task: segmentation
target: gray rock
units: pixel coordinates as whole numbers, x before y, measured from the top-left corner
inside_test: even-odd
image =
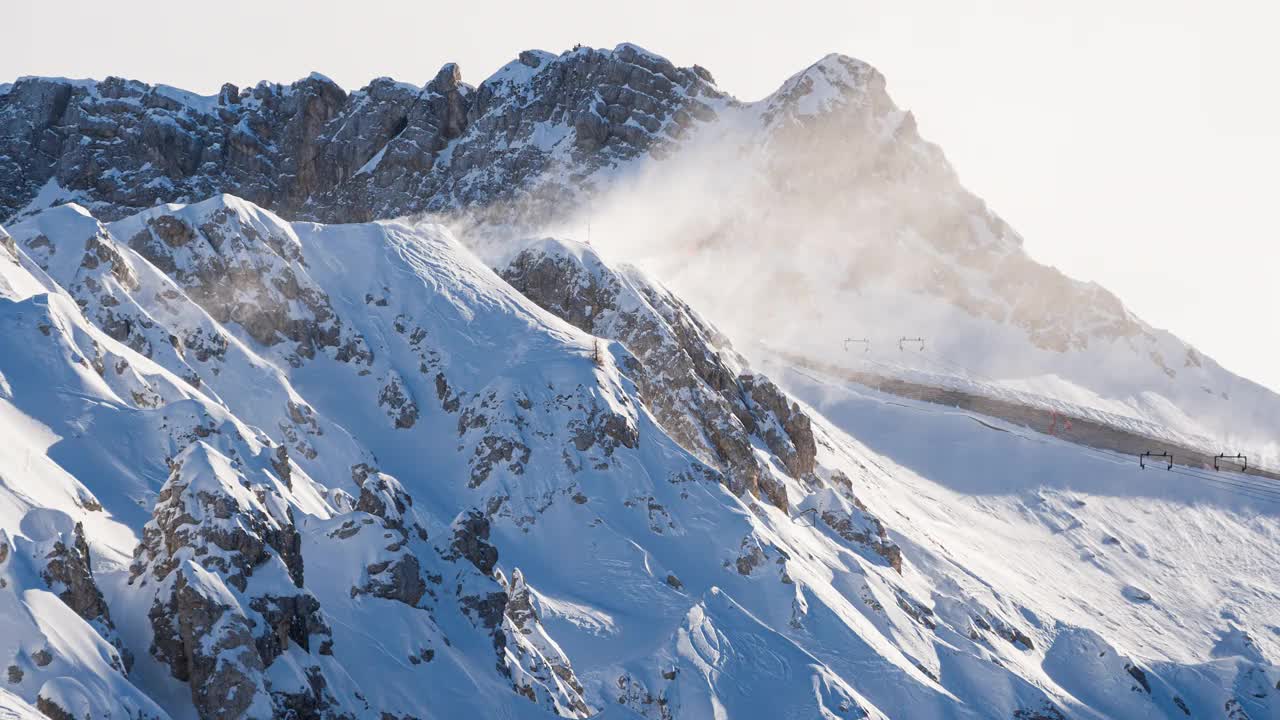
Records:
[[[571,252],[562,244],[547,239],[517,254],[500,273],[506,281],[540,306],[585,331],[621,342],[638,361],[633,374],[644,402],[666,432],[700,458],[719,469],[730,489],[737,493],[757,493],[782,509],[789,505],[782,485],[757,461],[751,439],[758,436],[777,455],[790,474],[801,479],[813,473],[816,447],[808,417],[765,377],[737,370],[745,365],[723,335],[700,319],[686,304],[632,268],[611,269],[588,247]]]
[[[249,619],[202,592],[201,587],[190,584],[186,572],[179,570],[175,572],[172,592],[165,603],[157,602],[148,613],[154,633],[151,654],[169,667],[173,678],[189,683],[193,702],[202,720],[219,720],[248,717],[252,705],[263,706],[266,690],[263,676],[265,665],[257,650]]]
[[[238,482],[250,491],[253,499],[225,484],[229,481],[204,471],[216,450],[204,444],[194,444],[173,461],[170,476],[161,490],[135,556],[129,583],[156,589],[148,617],[154,634],[150,654],[167,667],[174,678],[188,683],[200,718],[278,717],[285,707],[317,709],[318,717],[335,717],[334,701],[325,683],[311,683],[315,696],[272,692],[265,670],[293,644],[305,652],[331,653],[332,635],[314,595],[305,589],[300,537],[286,502],[277,495],[266,471],[281,460],[277,452],[265,450],[250,463],[259,468],[256,485],[244,476]],[[239,604],[223,601],[232,592],[240,594]],[[308,674],[320,673],[317,665],[303,667]],[[255,582],[258,576],[266,576],[265,584]],[[280,592],[291,584],[297,591]]]
[[[467,560],[486,577],[492,573],[498,557],[497,549],[489,543],[490,525],[488,518],[478,510],[474,510],[457,519],[454,524],[450,559],[461,557]]]
[[[460,207],[518,196],[545,181],[554,154],[533,139],[539,128],[560,123],[571,130],[576,165],[599,167],[637,156],[684,131],[674,116],[713,117],[706,100],[719,97],[706,72],[676,68],[666,61],[626,45],[612,51],[581,49],[558,57],[527,51],[509,65],[525,72],[503,74],[475,89],[464,84],[457,64],[447,64],[421,89],[382,78],[349,95],[327,78],[315,74],[286,86],[263,82],[248,90],[225,84],[215,97],[194,99],[167,88],[114,77],[87,83],[48,78],[20,78],[0,102],[0,219],[14,215],[50,181],[109,220],[164,202],[190,202],[226,191],[287,216],[349,221]],[[573,190],[559,181],[537,191],[548,197]],[[448,162],[437,162],[447,147],[452,149]]]
[[[0,248],[7,252],[10,258],[17,263],[18,260],[18,249],[16,243],[8,232],[0,225]]]
[[[60,537],[52,539],[41,548],[43,555],[40,575],[50,589],[57,593],[62,602],[97,629],[110,642],[118,649],[125,673],[132,668],[133,656],[120,639],[112,621],[109,608],[93,574],[89,550],[82,523],[76,522],[71,537]]]

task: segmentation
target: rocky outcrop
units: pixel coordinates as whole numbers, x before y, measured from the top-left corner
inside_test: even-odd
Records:
[[[629,673],[618,676],[616,681],[617,689],[616,699],[618,704],[624,706],[647,720],[673,720],[674,716],[665,689],[656,693],[650,690],[644,682]],[[675,671],[671,670],[670,677],[663,677],[667,681],[675,679]]]
[[[496,472],[517,477],[525,473],[533,453],[528,430],[531,424],[541,424],[554,417],[555,428],[549,431],[562,436],[565,446],[561,456],[574,473],[586,466],[601,471],[613,467],[616,461],[615,454],[620,448],[635,449],[640,441],[634,405],[626,394],[616,395],[617,404],[603,401],[594,383],[577,383],[573,387],[551,388],[536,401],[523,391],[514,391],[508,386],[499,383],[497,388],[473,394],[461,405],[457,425],[461,451],[467,454],[470,471],[469,487],[480,488]],[[568,455],[576,452],[576,460]]]
[[[505,650],[503,666],[516,692],[565,718],[587,718],[593,713],[584,698],[584,689],[565,654],[547,633],[541,622],[533,601],[532,592],[520,570],[516,569],[509,580],[499,572],[496,579],[504,589],[506,598],[501,627]]]
[[[350,95],[318,73],[288,85],[263,82],[245,90],[229,84],[210,97],[113,77],[98,82],[24,77],[0,96],[0,209],[0,218],[11,217],[47,186],[90,206],[104,218],[114,219],[160,203],[193,201],[227,191],[285,215],[349,221],[482,204],[536,190],[547,196],[573,192],[568,180],[549,175],[550,167],[602,167],[654,151],[698,122],[713,119],[719,95],[705,69],[684,69],[632,45],[610,50],[577,49],[560,56],[527,51],[477,88],[465,85],[457,64],[446,64],[423,88],[380,78]]]
[[[759,462],[753,449],[753,438],[762,441],[778,458],[788,475],[804,479],[815,471],[816,444],[808,417],[768,379],[745,370],[745,361],[738,357],[725,337],[698,317],[686,304],[633,268],[611,269],[591,248],[566,241],[542,240],[517,254],[500,272],[503,278],[540,306],[589,333],[620,341],[639,360],[635,375],[645,405],[674,439],[720,470],[735,493],[753,492],[786,509],[789,503],[781,481]]]
[[[305,588],[300,538],[287,503],[274,492],[265,475],[250,480],[240,469],[245,465],[202,441],[186,449],[173,461],[171,474],[160,493],[136,554],[129,584],[153,597],[149,618],[153,634],[150,654],[167,667],[174,678],[189,684],[196,709],[202,718],[274,717],[287,705],[326,708],[334,705],[322,682],[315,685],[315,695],[304,700],[291,693],[273,693],[265,670],[292,646],[305,658],[332,652],[331,632],[320,611],[319,601]],[[274,458],[264,450],[258,471],[262,473]],[[320,667],[312,660],[307,673],[321,675]],[[311,717],[335,717],[323,712]]]
[[[497,563],[498,550],[488,542],[491,528],[489,519],[480,510],[471,510],[455,520],[452,530],[452,536],[449,553],[444,556],[450,560],[464,559],[470,563],[484,576],[491,576]]]
[[[763,439],[772,452],[780,459],[790,475],[801,479],[814,472],[817,449],[810,418],[769,379],[760,375],[743,374],[739,378],[739,383],[745,396],[751,403],[752,415],[757,422],[755,434]]]
[[[831,487],[820,489],[807,497],[799,506],[796,517],[816,527],[824,527],[855,548],[869,551],[882,560],[901,575],[903,558],[901,548],[891,540],[883,523],[869,511],[852,493],[851,485],[846,477],[839,475],[834,480]]]
[[[625,44],[611,51],[579,48],[558,56],[536,51],[525,52],[474,89],[462,84],[457,65],[447,65],[407,105],[403,89],[388,111],[396,116],[396,133],[353,177],[311,202],[302,212],[327,220],[369,219],[423,211],[436,212],[484,208],[514,200],[521,212],[548,213],[543,201],[563,199],[579,192],[574,178],[651,153],[656,153],[695,124],[715,119],[715,105],[723,100],[706,70],[677,68],[663,58]],[[394,95],[384,81],[381,95]]]
[[[472,511],[459,516],[453,524],[451,545],[443,557],[451,561],[466,560],[478,573],[460,576],[457,593],[461,608],[477,625],[490,633],[497,658],[497,670],[510,681],[514,691],[562,717],[585,718],[593,712],[584,699],[584,690],[567,657],[542,626],[531,590],[519,568],[513,571],[510,580],[496,566],[499,551],[489,542],[490,522],[482,512]]]
[[[269,347],[288,341],[294,343],[288,358],[296,366],[325,348],[338,356],[359,361],[368,358],[362,339],[349,332],[335,313],[326,294],[307,275],[299,241],[288,226],[260,213],[257,209],[230,199],[194,206],[186,212],[171,214],[162,210],[139,216],[133,224],[138,227],[127,240],[130,247],[165,273],[219,323],[239,325],[255,342]]]
[[[14,261],[18,261],[18,250],[15,242],[9,233],[5,230],[3,226],[0,226],[0,249],[7,253],[8,259]]]
[[[157,322],[133,299],[140,288],[139,278],[124,256],[124,251],[103,225],[82,209],[74,206],[63,206],[51,210],[33,222],[15,225],[16,241],[30,259],[56,279],[71,294],[86,316],[109,336],[149,359],[172,349],[163,347],[168,344],[167,333],[161,331]],[[58,261],[64,255],[79,256],[78,265]],[[184,368],[183,376],[193,376],[194,372]],[[142,395],[154,395],[140,388]]]
[[[108,208],[137,210],[165,202],[198,200],[228,189],[262,204],[279,207],[298,206],[309,196],[336,181],[336,167],[318,161],[323,130],[350,99],[334,82],[315,74],[288,86],[264,82],[243,91],[227,84],[217,97],[202,98],[179,90],[113,77],[94,83],[37,78],[21,79],[0,101],[0,155],[5,156],[2,177],[11,178],[0,191],[0,214],[11,215],[50,180],[71,193],[88,199],[110,220],[128,213]]]
[[[38,508],[28,511],[22,522],[23,535],[16,538],[11,552],[8,534],[0,529],[0,591],[8,587],[9,581],[3,577],[6,563],[13,552],[25,560],[43,585],[85,622],[104,640],[114,646],[109,658],[111,668],[125,676],[132,669],[133,656],[119,636],[108,605],[94,574],[90,551],[83,524],[75,521],[65,513],[53,509]],[[48,666],[53,657],[47,649],[40,649],[30,656],[38,667]],[[20,682],[23,670],[14,665],[9,672],[11,681],[16,675]]]
[[[336,534],[343,539],[363,532],[376,533],[379,539],[372,541],[381,546],[376,559],[366,566],[364,583],[351,589],[352,596],[369,595],[398,601],[416,607],[427,591],[419,559],[409,546],[413,539],[428,540],[427,532],[412,508],[413,500],[395,478],[380,472],[365,463],[352,467],[352,478],[361,491],[353,509],[358,513],[366,513],[381,521],[372,525],[356,520],[348,520]]]
[[[35,555],[38,562],[44,566],[38,571],[48,587],[69,607],[94,627],[103,637],[117,647],[126,674],[132,667],[133,656],[120,639],[111,618],[110,610],[93,574],[89,548],[85,538],[83,524],[77,521],[70,533],[60,532],[36,544]]]
[[[192,563],[174,570],[171,585],[151,609],[149,616],[154,634],[151,655],[168,667],[173,678],[190,684],[192,700],[202,719],[269,717],[270,701],[263,676],[265,665],[254,640],[251,621],[237,606],[224,585]]]

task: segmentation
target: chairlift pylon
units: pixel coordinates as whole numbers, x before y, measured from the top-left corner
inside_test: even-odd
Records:
[[[1240,454],[1232,455],[1220,454],[1214,457],[1214,467],[1215,471],[1221,470],[1220,461],[1223,460],[1231,461],[1241,465],[1241,472],[1247,471],[1248,467],[1247,456]]]
[[[1145,470],[1145,459],[1150,458],[1160,458],[1167,461],[1167,470],[1171,470],[1173,466],[1173,458],[1171,454],[1166,452],[1156,453],[1150,451],[1146,451],[1140,454],[1140,467]]]
[[[918,343],[919,345],[918,351],[923,351],[925,342],[924,337],[916,337],[910,338],[903,336],[899,341],[899,345],[900,351],[905,351],[905,343]]]
[[[868,338],[857,339],[853,338],[847,338],[844,342],[844,348],[846,352],[848,352],[850,343],[856,343],[864,345],[864,353],[869,352],[870,346],[870,342]]]

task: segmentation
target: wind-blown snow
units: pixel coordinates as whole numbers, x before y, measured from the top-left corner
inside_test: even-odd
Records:
[[[1278,716],[1280,582],[1272,552],[1280,535],[1280,502],[1248,477],[1224,472],[1211,481],[1157,470],[994,419],[877,393],[748,347],[762,362],[754,369],[690,308],[664,315],[706,262],[726,280],[699,295],[760,282],[759,256],[717,252],[639,265],[689,266],[666,284],[605,259],[625,255],[552,238],[520,247],[580,270],[584,287],[617,277],[618,292],[594,336],[516,291],[446,226],[406,220],[334,225],[288,221],[232,195],[159,206],[104,225],[89,208],[70,204],[27,214],[10,228],[16,250],[0,244],[0,602],[2,612],[0,716],[26,717],[41,700],[80,717],[193,717],[204,711],[200,659],[244,672],[245,716],[267,717],[289,703],[313,703],[355,717],[855,718],[1266,717]],[[1091,344],[1047,374],[969,372],[982,347],[1025,345],[1028,328],[978,315],[946,316],[971,341],[837,358],[848,366],[983,394],[1185,439],[1217,431],[1180,403],[1190,381],[1156,393],[1088,371],[1100,359],[1168,377],[1145,351],[1172,360],[1186,346],[1159,332]],[[846,288],[836,262],[779,291],[812,309],[803,328],[772,295],[707,314],[743,318],[735,333],[774,322],[787,352],[827,357],[878,290]],[[853,97],[861,110],[876,104],[874,70],[833,56],[787,82],[796,102],[742,106],[739,120],[790,128]],[[737,396],[746,453],[781,491],[769,498],[732,490],[693,397]],[[781,420],[763,421],[741,377],[764,369],[788,392],[780,405],[810,422],[816,456],[805,471],[790,471],[775,442]],[[692,386],[654,384],[648,397],[637,380],[654,345],[688,354]],[[514,102],[552,58],[535,53],[490,78]],[[1017,238],[984,221],[972,242],[1007,259]],[[523,140],[560,153],[568,125],[548,123]],[[903,113],[872,117],[877,137],[892,138],[911,125]],[[1177,370],[1248,391],[1205,360],[1203,372]],[[947,257],[918,238],[900,237],[920,257]],[[899,306],[925,316],[934,303],[906,295]],[[486,246],[492,266],[504,267],[514,248]],[[669,431],[677,413],[701,442]],[[1124,313],[1080,319],[1093,332]],[[111,612],[96,617],[93,587]],[[825,333],[805,346],[798,330]],[[165,617],[190,621],[170,634]]]

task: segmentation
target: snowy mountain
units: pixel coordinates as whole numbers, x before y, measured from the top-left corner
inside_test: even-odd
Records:
[[[502,257],[519,238],[549,234],[584,238],[594,225],[597,243],[655,273],[752,351],[757,340],[824,362],[1018,401],[1074,414],[1103,410],[1152,437],[1223,453],[1248,453],[1257,465],[1280,466],[1280,445],[1271,429],[1280,413],[1280,395],[1229,372],[1178,337],[1143,323],[1106,289],[1074,280],[1029,258],[1017,233],[962,186],[939,149],[921,138],[912,115],[894,106],[881,73],[859,61],[832,54],[789,79],[772,96],[743,103],[718,90],[709,72],[699,67],[684,69],[634,45],[609,50],[578,48],[560,55],[529,50],[474,88],[451,63],[422,87],[381,78],[350,94],[319,73],[286,86],[265,82],[244,90],[228,85],[211,97],[117,78],[98,81],[22,77],[0,94],[0,217],[13,221],[50,205],[73,200],[108,221],[166,202],[195,202],[220,192],[235,194],[288,218],[348,222],[428,213],[455,229],[487,258]],[[924,338],[925,355],[908,356],[897,347],[901,337]],[[848,338],[862,340],[869,357],[844,352]]]
[[[264,82],[243,91],[230,84],[211,97],[125,79],[73,81],[57,78],[21,78],[0,97],[0,219],[71,198],[111,220],[161,202],[200,200],[219,192],[232,193],[288,216],[346,222],[487,205],[499,201],[558,200],[591,171],[639,157],[684,134],[691,125],[715,119],[714,108],[729,102],[702,68],[682,69],[632,44],[608,51],[580,48],[560,56],[538,51],[525,52],[476,88],[463,83],[458,66],[448,63],[422,88],[382,78],[351,94],[317,73],[286,86]]]
[[[131,81],[22,78],[0,93],[0,311],[0,717],[106,718],[935,718],[1280,717],[1280,594],[1273,550],[1280,533],[1280,495],[1249,475],[1144,472],[1129,458],[1009,422],[873,390],[818,365],[865,370],[1090,417],[1111,427],[1190,444],[1226,438],[1263,445],[1280,400],[1129,314],[1114,296],[1032,262],[1014,232],[965,190],[866,64],[831,55],[756,104],[724,96],[702,68],[684,69],[628,44],[612,51],[528,52],[474,88],[450,64],[422,89],[382,78],[350,95],[322,76],[207,97]],[[923,350],[880,349],[910,329],[928,337]],[[852,336],[874,335],[874,352],[844,349]],[[591,222],[591,244],[567,240]]]
[[[650,717],[773,716],[784,710],[817,717],[1058,717],[1211,715],[1226,706],[1259,718],[1280,709],[1269,622],[1277,601],[1242,589],[1265,579],[1276,516],[1250,517],[1248,499],[1207,498],[1193,486],[1170,486],[1154,497],[1093,500],[1106,484],[1047,483],[991,497],[894,461],[928,454],[875,452],[836,423],[802,407],[737,355],[722,335],[661,285],[632,267],[613,268],[588,246],[547,239],[526,245],[495,275],[439,225],[392,222],[346,225],[291,224],[243,200],[221,195],[196,205],[164,205],[105,225],[77,205],[60,205],[14,225],[2,271],[4,467],[5,658],[12,703],[80,717],[454,717],[460,714]],[[1204,533],[1229,534],[1237,563],[1188,551],[1175,563],[1151,558],[1200,546]],[[966,444],[991,430],[917,428],[913,417],[894,438],[949,432]],[[1067,474],[1133,474],[1128,466],[1072,459]],[[1176,596],[1179,585],[1220,579],[1193,602]],[[1033,547],[1070,569],[1042,578]],[[1124,523],[1126,503],[1150,516],[1136,527]],[[1186,533],[1166,538],[1156,529],[1166,515]]]
[[[645,266],[744,345],[762,343],[766,354],[780,350],[821,363],[1041,406],[1047,428],[1054,410],[1081,417],[1100,411],[1146,435],[1217,453],[1247,453],[1256,464],[1280,468],[1280,444],[1275,433],[1280,394],[1233,374],[1174,334],[1147,325],[1104,288],[1070,278],[1028,256],[1017,233],[961,184],[939,149],[921,138],[912,115],[897,108],[886,93],[884,78],[868,64],[831,55],[787,81],[775,94],[758,102],[725,107],[716,125],[698,128],[685,145],[689,150],[619,179],[590,209],[597,245]],[[581,235],[586,218],[578,215],[556,229]]]

